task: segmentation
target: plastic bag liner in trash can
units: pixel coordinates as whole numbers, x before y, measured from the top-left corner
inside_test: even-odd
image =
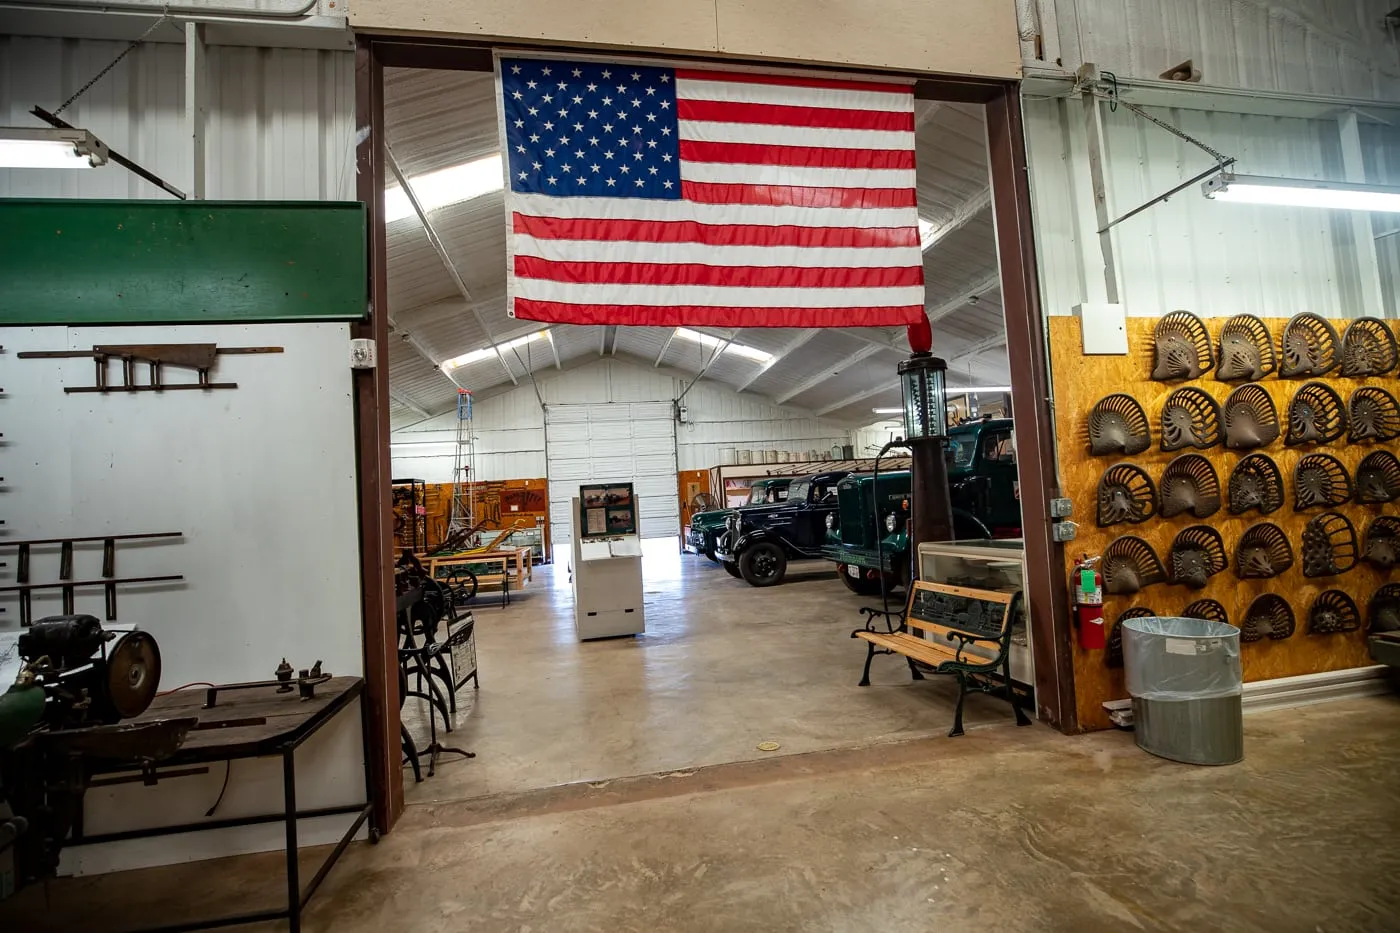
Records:
[[[1146,617],[1123,621],[1123,652],[1127,687],[1132,700],[1136,741],[1146,751],[1165,758],[1195,764],[1218,765],[1236,763],[1243,758],[1242,689],[1239,629],[1224,623],[1177,617]]]

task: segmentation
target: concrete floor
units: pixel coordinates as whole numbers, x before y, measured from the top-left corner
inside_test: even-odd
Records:
[[[701,559],[665,555],[649,563],[647,637],[582,645],[574,642],[563,569],[544,570],[510,609],[478,608],[483,688],[463,708],[450,742],[474,749],[480,758],[445,764],[433,780],[408,789],[409,810],[397,828],[376,846],[354,844],[313,901],[302,928],[309,933],[383,933],[707,931],[1224,931],[1239,933],[1400,932],[1400,698],[1385,696],[1248,716],[1245,761],[1223,769],[1186,766],[1151,757],[1120,732],[1066,738],[1041,725],[1016,729],[1004,701],[974,697],[967,737],[947,739],[952,694],[943,679],[914,684],[896,659],[877,658],[870,689],[856,688],[864,651],[847,637],[862,603],[825,570],[766,591],[748,587]],[[281,856],[263,855],[54,882],[48,893],[32,888],[0,906],[2,933],[103,933],[278,905]],[[313,872],[325,850],[303,850],[303,878]],[[284,923],[237,928],[255,933],[285,932]],[[755,749],[764,739],[783,743],[776,754]]]
[[[1225,768],[1197,768],[1153,758],[1118,731],[1066,739],[1042,727],[994,726],[955,740],[944,737],[718,766],[683,775],[638,778],[451,803],[411,805],[401,825],[376,846],[353,846],[310,906],[303,928],[310,933],[660,931],[1036,931],[1228,931],[1232,933],[1378,933],[1400,929],[1400,784],[1400,699],[1379,697],[1248,716],[1246,760]],[[258,856],[55,883],[52,914],[0,915],[0,929],[102,933],[140,923],[275,903],[280,857]],[[272,933],[286,924],[241,928]]]
[[[876,657],[870,688],[858,688],[866,644],[848,635],[863,623],[858,608],[879,602],[849,593],[828,562],[797,563],[787,583],[772,588],[752,588],[701,556],[676,554],[674,542],[649,542],[644,569],[647,632],[645,636],[580,643],[574,637],[571,588],[564,564],[536,567],[533,581],[504,609],[496,607],[496,596],[483,594],[475,610],[481,687],[459,693],[458,727],[443,743],[477,752],[470,761],[446,759],[433,779],[415,787],[407,771],[408,799],[416,802],[449,800],[746,760],[773,754],[756,750],[759,742],[778,741],[784,755],[944,734],[951,724],[957,684],[949,677],[913,683],[901,658]],[[974,695],[964,712],[968,728],[1011,721],[1011,709],[1003,700]],[[426,727],[420,715],[410,728],[426,743]]]

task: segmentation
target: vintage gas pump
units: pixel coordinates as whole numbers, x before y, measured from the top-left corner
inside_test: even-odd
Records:
[[[1070,582],[1070,588],[1074,604],[1074,613],[1079,636],[1079,643],[1082,648],[1092,650],[1105,648],[1106,642],[1103,608],[1103,579],[1097,567],[1099,558],[1085,555],[1075,564]]]

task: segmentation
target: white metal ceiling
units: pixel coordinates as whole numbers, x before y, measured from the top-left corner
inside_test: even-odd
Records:
[[[390,349],[390,377],[396,408],[395,422],[451,409],[459,385],[480,393],[513,381],[495,357],[455,369],[450,379],[437,367],[442,361],[527,332],[532,326],[505,315],[505,215],[500,191],[429,212],[429,218],[472,300],[465,299],[415,216],[393,222],[388,229],[389,302],[394,331]],[[871,409],[898,403],[895,364],[908,354],[901,329],[836,329],[821,331],[742,329],[732,339],[776,356],[770,364],[729,352],[712,362],[713,348],[671,334],[671,328],[605,328],[559,325],[549,329],[553,342],[537,340],[506,356],[513,378],[524,381],[527,364],[534,371],[572,363],[607,353],[641,364],[694,374],[704,370],[704,380],[854,425],[872,421]],[[925,254],[926,305],[934,317],[935,351],[949,360],[951,383],[1004,384],[1008,377],[988,186],[984,120],[980,108],[970,105],[917,101],[918,201],[921,219],[931,225],[938,240]],[[493,82],[490,74],[389,69],[385,79],[385,131],[395,159],[409,178],[493,154],[498,148]],[[708,330],[713,337],[730,338],[730,330]]]

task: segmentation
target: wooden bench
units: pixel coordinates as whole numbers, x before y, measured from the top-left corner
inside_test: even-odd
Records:
[[[851,637],[865,640],[869,645],[860,686],[869,686],[870,665],[876,653],[905,656],[914,680],[924,680],[921,666],[932,673],[956,676],[960,686],[951,736],[963,735],[963,704],[969,690],[989,693],[1004,690],[1013,707],[1017,725],[1031,724],[1021,708],[1010,675],[1010,650],[1012,630],[1022,598],[1022,593],[1009,594],[919,581],[911,584],[907,606],[902,614],[867,607],[860,611],[867,616],[864,628],[853,631]],[[876,628],[876,616],[884,616],[884,632]]]

